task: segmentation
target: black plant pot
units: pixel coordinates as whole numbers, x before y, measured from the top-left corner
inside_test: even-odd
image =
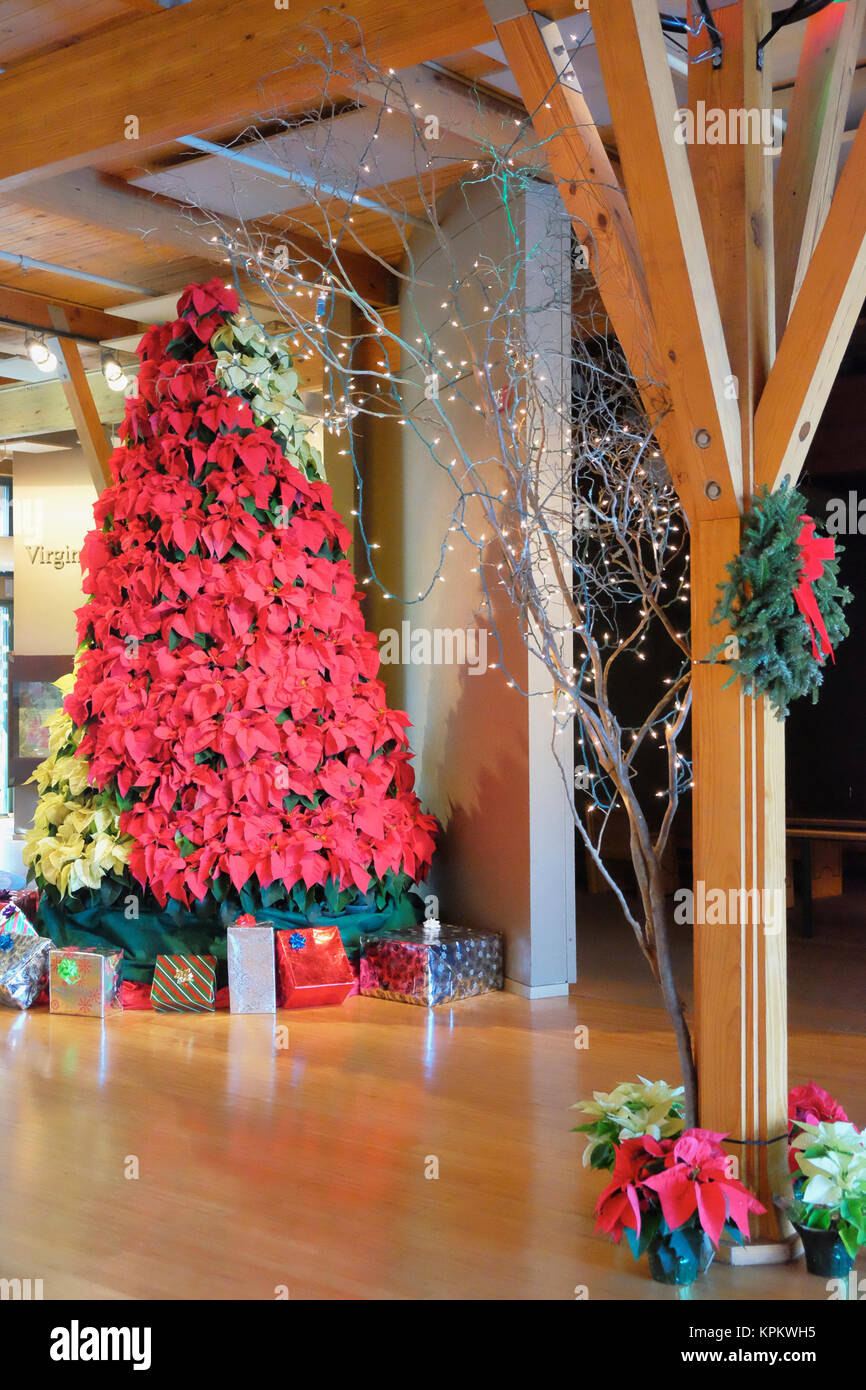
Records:
[[[847,1277],[853,1267],[854,1259],[847,1251],[837,1231],[833,1228],[826,1230],[815,1229],[794,1223],[795,1227],[803,1242],[807,1269],[810,1273],[824,1278],[835,1277]]]

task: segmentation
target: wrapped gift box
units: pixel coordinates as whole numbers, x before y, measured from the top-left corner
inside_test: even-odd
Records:
[[[49,959],[53,944],[50,939],[29,933],[14,933],[0,929],[0,1005],[23,1010],[29,1008],[40,995],[48,980]]]
[[[27,935],[38,937],[37,929],[19,905],[11,900],[0,905],[0,933],[10,933],[14,935]]]
[[[51,1012],[104,1018],[123,1009],[121,993],[121,965],[123,953],[120,949],[88,947],[52,949],[50,953],[49,978]]]
[[[35,885],[21,889],[5,890],[0,894],[0,904],[5,905],[11,904],[20,909],[32,925],[36,926],[39,900],[39,893]]]
[[[213,1012],[215,1008],[216,978],[216,957],[196,955],[160,955],[156,958],[154,975],[151,991],[151,1003],[154,1010],[162,1012]]]
[[[500,934],[426,922],[422,927],[396,929],[361,937],[360,994],[427,1006],[432,1006],[501,989],[504,982],[503,938]]]
[[[276,1001],[274,924],[270,922],[256,923],[254,919],[242,917],[227,929],[227,955],[230,1011],[238,1013],[267,1013],[275,1011]]]
[[[341,1004],[354,988],[355,978],[337,926],[300,928],[276,931],[276,955],[280,1004],[289,1008]]]

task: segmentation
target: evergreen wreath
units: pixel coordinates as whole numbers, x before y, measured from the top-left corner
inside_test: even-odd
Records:
[[[726,687],[739,677],[748,696],[767,695],[777,716],[787,718],[790,701],[810,693],[814,705],[823,677],[821,652],[816,657],[811,629],[793,595],[800,582],[803,558],[799,541],[808,504],[804,496],[786,482],[774,493],[765,484],[753,498],[743,526],[743,542],[740,554],[726,566],[730,581],[717,587],[722,591],[711,621],[728,623],[737,642],[732,656],[730,638],[712,650],[711,660],[727,660],[733,671]],[[839,555],[843,548],[837,544],[833,558],[823,558],[823,571],[811,587],[832,648],[849,633],[842,609],[854,596],[838,583]]]

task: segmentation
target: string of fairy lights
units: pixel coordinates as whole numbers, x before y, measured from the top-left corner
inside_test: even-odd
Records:
[[[665,756],[665,779],[654,795],[670,804],[693,785],[690,761],[676,746],[689,710],[688,539],[685,521],[633,383],[616,346],[578,328],[566,346],[544,338],[552,314],[571,316],[571,295],[546,270],[562,224],[555,220],[533,244],[526,243],[519,205],[539,171],[525,160],[532,125],[521,119],[501,150],[490,148],[468,163],[458,183],[459,207],[472,226],[475,248],[486,246],[484,221],[495,216],[500,254],[477,253],[466,265],[439,222],[424,180],[430,161],[418,170],[417,199],[429,216],[429,233],[408,237],[400,222],[406,206],[394,195],[384,207],[401,235],[404,254],[396,274],[401,288],[400,316],[378,308],[356,287],[345,263],[349,250],[364,249],[363,225],[352,209],[366,174],[373,173],[380,124],[391,117],[411,124],[421,151],[420,113],[405,94],[383,108],[344,200],[310,190],[326,248],[320,261],[311,256],[308,237],[294,245],[284,215],[276,229],[210,216],[247,316],[260,323],[266,312],[244,292],[251,281],[272,307],[297,360],[322,363],[322,427],[351,461],[356,483],[355,525],[367,571],[360,583],[376,586],[384,599],[408,610],[428,600],[461,553],[480,590],[477,615],[493,636],[498,659],[487,664],[510,688],[529,696],[527,685],[508,664],[501,626],[505,612],[515,613],[526,647],[549,671],[552,689],[532,697],[550,702],[553,741],[573,724],[584,795],[607,819],[634,778],[644,751],[654,746]],[[393,592],[378,570],[381,542],[368,533],[365,472],[357,451],[365,421],[390,423],[413,439],[412,458],[424,456],[454,493],[426,581],[412,595]],[[675,661],[658,683],[636,682],[622,663],[662,663],[662,639]],[[654,702],[649,712],[620,724],[612,706],[641,688]]]

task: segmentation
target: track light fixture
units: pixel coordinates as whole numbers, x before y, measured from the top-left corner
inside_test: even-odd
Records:
[[[38,369],[46,374],[54,371],[57,366],[57,357],[47,345],[43,333],[27,332],[25,336],[25,349],[31,360]]]
[[[124,391],[129,384],[129,379],[124,371],[123,366],[117,357],[112,352],[104,351],[101,355],[101,368],[109,388],[115,391]]]

